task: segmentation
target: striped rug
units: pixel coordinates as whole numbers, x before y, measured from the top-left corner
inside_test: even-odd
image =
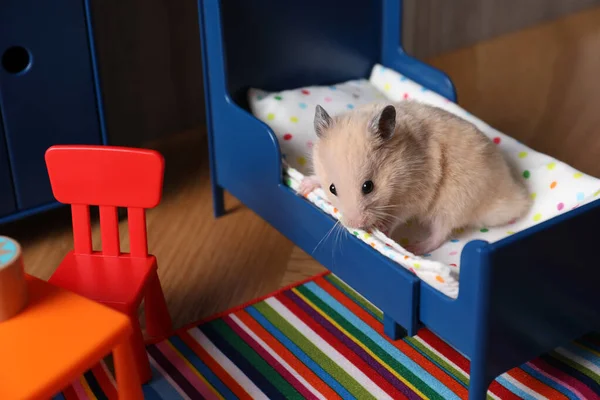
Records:
[[[468,397],[469,362],[427,329],[422,329],[417,336],[394,342],[388,341],[383,334],[381,312],[333,275],[327,273],[191,327],[182,329],[167,340],[147,346],[155,379],[143,387],[147,399],[378,399],[464,399]],[[591,334],[510,371],[497,379],[490,387],[488,399],[600,399],[600,334]],[[55,399],[98,399],[115,398],[115,381],[103,362],[84,375]]]

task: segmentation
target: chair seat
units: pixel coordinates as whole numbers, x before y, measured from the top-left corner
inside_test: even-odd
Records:
[[[104,256],[100,253],[94,253],[90,255],[75,254],[72,250],[65,257],[49,280],[53,284],[71,291],[85,297],[107,305],[120,311],[128,313],[139,304],[143,295],[143,289],[151,273],[157,269],[156,257],[150,255],[144,258],[131,257],[127,254],[113,257]]]

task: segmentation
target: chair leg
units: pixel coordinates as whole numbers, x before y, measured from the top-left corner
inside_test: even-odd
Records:
[[[152,374],[147,353],[145,348],[144,339],[137,313],[135,309],[129,316],[133,328],[133,332],[129,339],[131,346],[130,346],[133,351],[134,358],[141,384],[145,384],[151,380]]]
[[[149,336],[154,337],[166,337],[171,333],[172,327],[172,323],[164,295],[157,272],[155,270],[146,286],[144,306],[146,321],[146,330]]]
[[[130,399],[143,400],[144,396],[142,390],[140,381],[136,370],[134,354],[130,346],[130,344],[127,340],[124,342],[119,344],[113,351],[113,356],[115,368],[115,375],[117,383],[118,397],[120,399]]]

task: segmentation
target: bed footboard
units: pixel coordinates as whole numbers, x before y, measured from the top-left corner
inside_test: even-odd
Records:
[[[600,221],[600,199],[503,240],[482,248],[479,268],[483,269],[474,299],[476,303],[474,310],[473,344],[469,350],[474,397],[498,375],[587,333],[600,329],[600,263],[597,251]]]

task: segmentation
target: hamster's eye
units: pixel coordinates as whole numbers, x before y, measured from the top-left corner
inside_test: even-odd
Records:
[[[332,183],[329,188],[330,192],[334,195],[337,196],[337,192],[334,184]]]
[[[372,192],[374,188],[374,185],[372,181],[368,180],[369,181],[365,181],[362,186],[362,193],[364,194],[368,194]]]

